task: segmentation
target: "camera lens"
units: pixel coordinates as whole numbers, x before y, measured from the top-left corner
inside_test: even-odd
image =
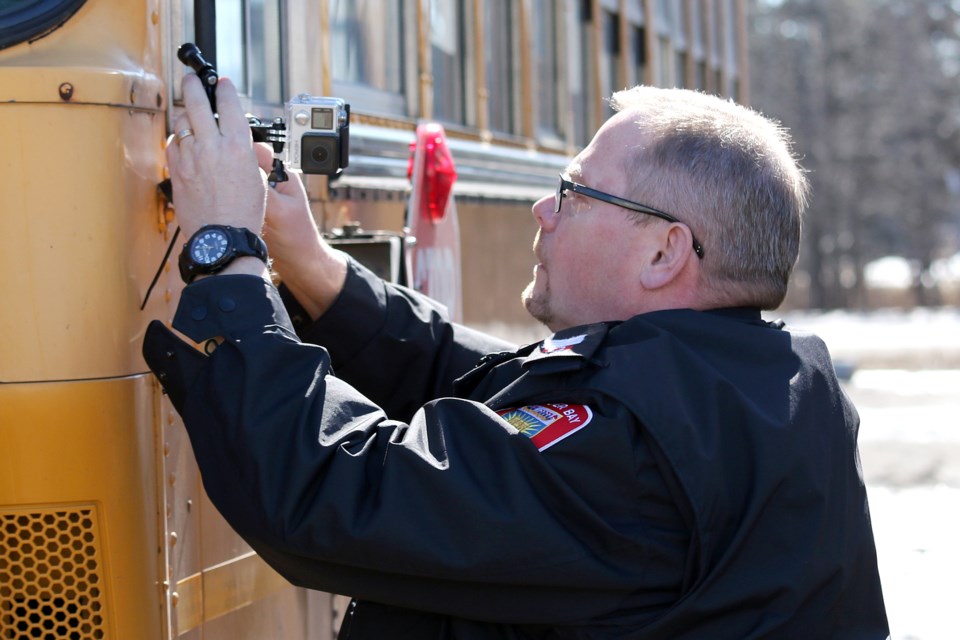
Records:
[[[311,155],[312,159],[316,162],[322,164],[326,162],[329,156],[328,149],[324,146],[317,146],[312,150]]]
[[[301,167],[304,173],[334,175],[339,171],[339,140],[337,135],[310,133],[305,133],[301,139],[301,156],[302,160]]]

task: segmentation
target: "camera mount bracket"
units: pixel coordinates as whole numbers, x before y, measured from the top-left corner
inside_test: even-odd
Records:
[[[274,157],[272,170],[268,177],[269,186],[274,186],[278,183],[287,181],[289,177],[286,171],[281,157],[286,144],[286,123],[282,117],[277,117],[268,125],[255,116],[248,114],[247,116],[254,142],[270,143],[274,152]]]

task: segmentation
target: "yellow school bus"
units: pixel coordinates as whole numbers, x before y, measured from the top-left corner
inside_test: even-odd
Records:
[[[422,122],[440,124],[457,169],[452,198],[459,221],[459,257],[436,261],[426,272],[462,271],[450,303],[463,322],[517,336],[535,330],[516,301],[532,266],[529,249],[535,226],[528,209],[536,198],[555,189],[556,174],[609,113],[604,99],[615,89],[638,83],[697,88],[747,102],[744,0],[0,0],[0,538],[0,640],[22,639],[333,638],[345,599],[294,588],[267,567],[220,517],[205,495],[183,426],[140,357],[143,330],[152,318],[171,319],[182,283],[177,275],[174,209],[158,187],[166,177],[164,147],[181,106],[178,86],[185,68],[175,57],[180,43],[196,42],[219,71],[238,84],[250,113],[266,119],[284,115],[284,102],[298,93],[342,98],[351,104],[350,166],[336,177],[306,176],[314,213],[322,230],[343,236],[341,229],[387,231],[428,265],[426,244],[409,237],[421,207],[411,206],[410,147]]]

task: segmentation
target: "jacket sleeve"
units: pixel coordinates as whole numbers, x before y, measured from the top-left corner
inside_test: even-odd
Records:
[[[328,311],[313,323],[303,321],[306,315],[290,293],[281,289],[284,302],[290,310],[298,336],[305,342],[324,346],[330,355],[337,376],[360,390],[393,418],[409,420],[417,409],[430,399],[451,395],[453,381],[474,367],[482,356],[496,351],[514,351],[515,345],[448,320],[446,308],[426,296],[405,287],[385,282],[351,258],[343,291]]]
[[[522,623],[561,623],[604,615],[640,586],[638,580],[652,563],[650,550],[637,542],[637,530],[624,531],[599,513],[598,502],[621,499],[631,509],[643,499],[630,494],[632,467],[629,441],[615,442],[589,461],[580,450],[564,462],[574,469],[596,465],[596,471],[575,481],[553,461],[485,405],[451,397],[425,403],[407,423],[388,419],[382,409],[332,373],[325,349],[298,341],[275,289],[263,280],[247,276],[219,276],[194,283],[185,289],[173,326],[197,342],[219,335],[224,341],[208,358],[157,321],[150,325],[143,353],[185,421],[207,492],[220,512],[266,561],[295,584],[388,604],[487,621]],[[597,411],[596,437],[617,437],[636,428],[621,416]],[[595,485],[604,474],[618,474],[601,491]],[[625,513],[614,519],[626,520],[636,515]],[[592,490],[597,502],[583,496]]]

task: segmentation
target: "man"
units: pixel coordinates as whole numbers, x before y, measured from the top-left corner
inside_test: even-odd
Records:
[[[228,79],[218,87],[219,131],[196,77],[184,79],[185,111],[168,154],[181,225],[197,254],[183,258],[187,280],[211,270],[203,265],[214,224],[248,229],[246,254],[185,288],[173,326],[197,342],[217,339],[220,345],[207,357],[156,322],[148,332],[144,354],[185,421],[208,493],[220,511],[264,559],[295,584],[354,596],[341,638],[886,638],[888,632],[856,442],[858,417],[838,384],[827,350],[818,338],[761,321],[760,310],[781,304],[796,256],[807,185],[782,129],[746,108],[689,91],[637,88],[614,95],[617,112],[570,165],[555,194],[535,203],[537,267],[522,299],[529,312],[555,332],[548,340],[518,349],[446,321],[442,310],[417,293],[385,283],[323,242],[310,217],[302,187],[296,179],[268,194],[238,99]],[[310,319],[294,331],[278,292],[270,283],[257,233],[267,238],[288,306]]]

